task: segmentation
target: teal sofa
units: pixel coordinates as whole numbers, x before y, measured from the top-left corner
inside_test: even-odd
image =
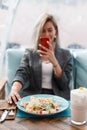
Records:
[[[72,50],[73,60],[74,65],[73,63],[73,67],[74,71],[73,69],[74,76],[73,74],[74,78],[74,88],[76,88],[81,87],[79,86],[86,87],[87,89],[87,50],[85,49],[75,49],[77,50]]]
[[[7,79],[6,88],[5,86],[6,92],[6,97],[7,97],[11,89],[12,81],[14,79],[15,73],[21,61],[21,59],[24,53],[25,49],[19,49],[21,48],[17,49],[7,49],[5,57],[5,70]]]
[[[85,49],[69,49],[70,53],[72,54],[73,60],[73,68],[71,74],[70,89],[72,89],[80,87],[80,86],[87,87],[87,77],[86,79],[87,75],[87,50]],[[15,73],[21,61],[21,59],[24,53],[25,49],[8,49],[6,52],[5,62],[6,70],[6,77],[8,78],[7,81],[5,89],[6,89],[6,96],[8,95],[11,89],[11,85],[12,81],[14,78]]]

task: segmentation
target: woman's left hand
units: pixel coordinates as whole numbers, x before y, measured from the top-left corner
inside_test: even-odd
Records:
[[[40,57],[41,55],[42,59],[49,60],[53,65],[54,71],[56,75],[56,76],[60,77],[62,75],[62,71],[61,67],[58,62],[55,56],[55,51],[52,45],[52,43],[51,45],[48,41],[49,47],[49,49],[41,45],[39,45],[43,50],[44,48],[44,51],[40,50],[39,49]]]
[[[58,63],[54,53],[54,49],[51,43],[48,41],[47,44],[49,45],[49,49],[45,47],[40,44],[40,46],[39,44],[40,48],[44,49],[44,51],[40,50],[39,49],[40,56],[44,59],[46,59],[50,61],[54,66]]]

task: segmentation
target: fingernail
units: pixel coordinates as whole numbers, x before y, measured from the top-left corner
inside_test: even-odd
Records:
[[[12,101],[10,101],[10,104],[12,104]]]

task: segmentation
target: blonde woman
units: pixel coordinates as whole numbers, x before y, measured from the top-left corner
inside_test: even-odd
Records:
[[[42,15],[37,23],[34,31],[34,35],[33,39],[35,44],[35,48],[33,49],[26,49],[25,53],[23,57],[20,65],[16,73],[14,80],[12,84],[12,88],[7,100],[8,100],[8,103],[16,102],[22,97],[33,94],[51,94],[60,96],[64,98],[69,99],[70,97],[69,80],[70,82],[70,73],[72,69],[72,57],[69,51],[60,48],[59,43],[59,32],[57,23],[54,17],[54,16],[51,15],[46,13],[47,14]],[[41,43],[40,39],[45,37],[49,39],[46,41],[45,41],[48,46],[48,48],[41,44],[40,41]]]

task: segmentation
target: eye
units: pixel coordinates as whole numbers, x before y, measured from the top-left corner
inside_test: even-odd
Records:
[[[50,28],[49,30],[48,28],[48,32],[52,32],[54,30]]]

